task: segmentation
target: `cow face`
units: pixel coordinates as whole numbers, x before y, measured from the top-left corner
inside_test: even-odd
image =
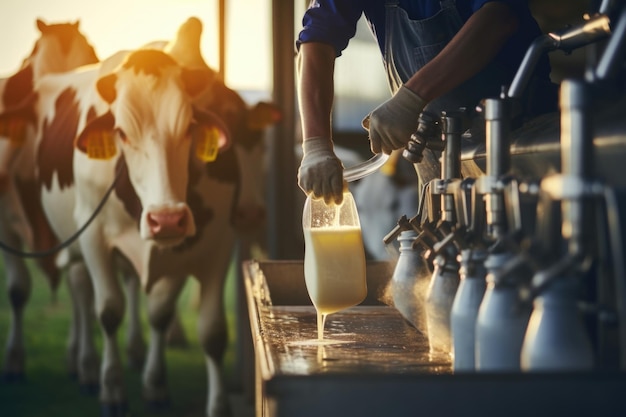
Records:
[[[39,19],[35,22],[42,35],[37,41],[31,55],[27,58],[25,63],[31,65],[34,70],[34,79],[38,79],[42,75],[46,73],[60,72],[64,72],[80,66],[98,62],[98,59],[93,48],[88,42],[84,35],[79,30],[79,22],[72,23],[48,24]]]
[[[124,63],[116,71],[99,79],[97,85],[98,93],[110,106],[110,112],[90,122],[77,139],[77,148],[94,158],[109,158],[121,151],[126,163],[130,180],[143,208],[139,224],[141,236],[163,245],[176,245],[195,233],[195,225],[193,215],[186,202],[190,159],[209,162],[216,157],[218,152],[230,144],[225,130],[216,119],[207,114],[194,111],[190,99],[210,81],[211,74],[201,70],[187,70],[180,67],[165,53],[152,50],[141,50],[130,54]]]

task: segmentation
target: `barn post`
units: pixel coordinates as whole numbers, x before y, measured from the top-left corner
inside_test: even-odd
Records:
[[[294,150],[296,137],[294,27],[294,2],[271,0],[271,12],[273,75],[272,100],[282,111],[282,120],[268,130],[268,157],[267,192],[266,198],[267,208],[267,231],[266,240],[269,259],[297,259],[303,257],[304,251],[300,219],[301,214],[297,199],[296,164]],[[254,404],[255,390],[254,372],[255,372],[254,352],[242,275],[241,263],[250,255],[248,248],[242,246],[240,241],[236,255],[237,291],[238,312],[237,317],[238,339],[236,368],[241,380],[234,382],[242,387],[244,400],[249,404]]]
[[[273,69],[273,100],[283,112],[282,120],[272,128],[269,143],[268,207],[268,250],[270,259],[302,259],[304,251],[300,219],[301,214],[296,207],[298,187],[296,178],[297,170],[294,151],[296,133],[295,86],[294,18],[294,2],[272,0],[272,21]]]

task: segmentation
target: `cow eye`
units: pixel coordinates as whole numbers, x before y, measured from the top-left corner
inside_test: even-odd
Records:
[[[125,133],[122,129],[118,128],[116,128],[116,131],[122,141],[126,142],[127,141],[127,137]]]

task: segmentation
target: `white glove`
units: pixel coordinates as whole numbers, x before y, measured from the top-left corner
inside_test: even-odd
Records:
[[[376,154],[382,152],[389,154],[394,150],[402,148],[408,143],[412,134],[416,131],[418,124],[418,118],[424,107],[428,103],[418,95],[403,85],[399,89],[394,96],[372,111],[362,122],[362,126],[369,131],[371,151]]]
[[[343,166],[340,159],[336,157],[331,140],[325,137],[313,137],[303,140],[303,157],[298,172],[298,185],[307,195],[312,194],[313,198],[318,199],[323,198],[326,204],[334,203],[338,204],[342,203],[344,186],[343,175]]]

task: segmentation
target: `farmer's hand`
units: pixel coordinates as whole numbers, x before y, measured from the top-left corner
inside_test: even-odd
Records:
[[[418,95],[403,85],[399,89],[394,96],[372,111],[362,122],[363,127],[369,131],[371,151],[376,154],[383,152],[388,155],[394,150],[404,147],[408,142],[412,134],[416,131],[418,124],[418,118],[424,107],[427,103]]]
[[[344,189],[343,172],[344,168],[339,158],[337,158],[333,150],[333,145],[330,139],[325,137],[312,137],[303,140],[303,157],[298,172],[298,185],[307,195],[311,194],[316,199],[323,198],[326,204],[334,203],[339,204],[342,202]]]

